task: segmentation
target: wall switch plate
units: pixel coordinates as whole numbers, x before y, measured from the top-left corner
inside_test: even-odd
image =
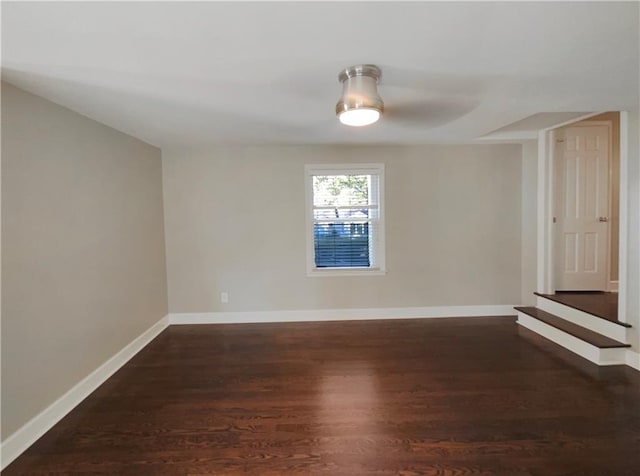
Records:
[[[227,292],[221,292],[220,297],[221,303],[228,303],[229,301],[229,297]]]

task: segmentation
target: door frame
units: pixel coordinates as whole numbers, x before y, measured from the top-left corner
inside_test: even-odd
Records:
[[[553,222],[555,199],[553,191],[555,159],[556,129],[577,123],[608,111],[598,111],[538,131],[538,177],[537,200],[537,293],[550,294],[555,293],[554,244],[554,231]],[[626,303],[627,298],[628,214],[627,208],[628,186],[625,179],[627,175],[629,150],[628,137],[628,113],[620,110],[620,176],[619,185],[620,189],[619,232],[619,268],[618,291],[618,319],[622,322],[627,322]]]

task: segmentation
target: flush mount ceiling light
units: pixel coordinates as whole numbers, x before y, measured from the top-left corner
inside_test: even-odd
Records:
[[[347,68],[339,74],[339,80],[343,85],[343,93],[336,106],[336,113],[341,123],[350,126],[365,126],[376,122],[380,117],[384,108],[384,104],[377,90],[377,85],[381,76],[381,71],[376,65],[358,65]]]

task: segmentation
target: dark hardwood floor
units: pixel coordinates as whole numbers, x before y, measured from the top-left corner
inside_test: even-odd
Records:
[[[354,475],[367,474],[632,476],[640,475],[640,373],[625,367],[599,368],[522,329],[510,318],[484,318],[198,326],[171,326],[4,471],[2,475],[87,474],[132,475],[262,474],[267,475],[300,474]]]

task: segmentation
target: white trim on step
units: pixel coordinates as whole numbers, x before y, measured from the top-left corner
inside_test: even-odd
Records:
[[[602,349],[569,334],[523,313],[518,311],[518,324],[552,341],[590,361],[601,366],[626,364],[627,360],[627,348],[608,348]]]
[[[169,316],[165,316],[77,384],[56,401],[32,419],[1,443],[0,448],[1,469],[5,468],[23,452],[110,377],[140,351],[169,325]]]
[[[634,351],[630,349],[627,352],[626,364],[631,367],[639,371],[640,371],[640,353]]]
[[[351,309],[297,310],[275,311],[247,311],[225,312],[185,313],[170,313],[169,318],[170,324],[208,324],[251,323],[290,322],[319,321],[362,320],[417,318],[475,317],[486,316],[515,316],[514,305],[477,305],[475,306],[449,306]]]
[[[562,304],[544,297],[537,296],[537,302],[536,307],[544,311],[551,313],[568,321],[623,343],[627,343],[627,328],[585,312]]]

